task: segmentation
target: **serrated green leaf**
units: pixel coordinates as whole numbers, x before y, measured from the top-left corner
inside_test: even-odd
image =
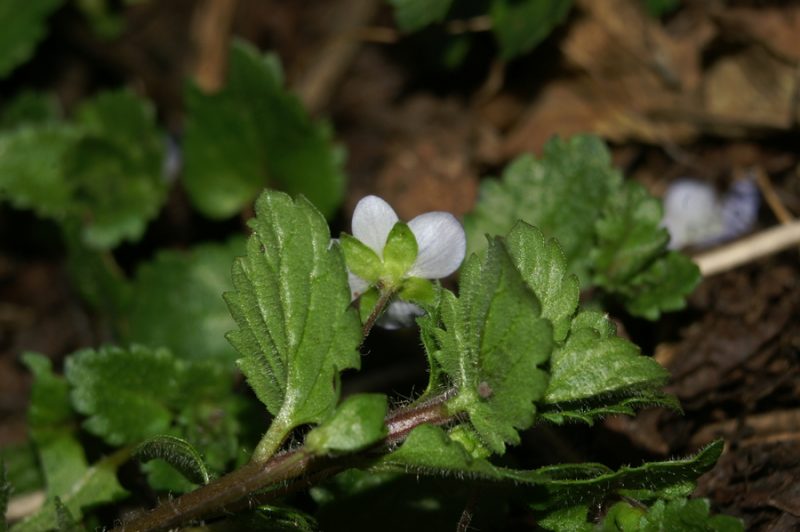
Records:
[[[355,452],[366,448],[378,442],[386,436],[387,430],[384,421],[388,408],[387,397],[382,394],[359,394],[347,398],[336,408],[331,418],[309,432],[306,437],[304,447],[314,454],[347,453]]]
[[[658,407],[667,408],[677,412],[682,412],[679,401],[674,396],[654,391],[641,391],[636,395],[619,399],[612,397],[599,397],[593,400],[581,401],[541,406],[538,415],[540,419],[559,425],[570,422],[581,422],[591,425],[598,419],[613,415],[623,415],[634,416],[637,410],[648,407]]]
[[[686,304],[686,296],[694,290],[701,280],[701,275],[698,267],[690,258],[677,251],[670,251],[654,262],[646,269],[634,277],[623,287],[618,291],[629,312],[634,315],[644,317],[651,320],[657,320],[662,312],[678,310],[684,308]]]
[[[257,396],[275,417],[257,453],[262,457],[272,454],[291,430],[299,425],[320,422],[328,417],[337,403],[339,392],[338,375],[343,369],[359,367],[360,361],[357,348],[361,341],[361,324],[355,310],[350,305],[350,294],[344,262],[339,246],[331,245],[329,231],[323,216],[304,198],[293,201],[287,194],[266,190],[255,204],[256,217],[250,222],[253,233],[247,242],[247,255],[235,262],[233,270],[234,291],[225,296],[239,329],[229,333],[228,339],[242,356],[238,363]]]
[[[342,233],[340,237],[340,245],[344,255],[348,270],[371,284],[378,280],[383,270],[382,260],[371,248],[359,240],[346,233]]]
[[[546,236],[556,238],[564,251],[568,271],[577,275],[583,288],[594,286],[601,288],[600,293],[619,299],[631,314],[655,320],[662,311],[682,309],[686,297],[700,280],[699,273],[686,258],[666,251],[667,235],[660,225],[661,205],[636,183],[623,184],[619,171],[612,168],[609,152],[599,138],[580,134],[565,141],[555,138],[548,142],[540,161],[526,154],[513,162],[504,171],[502,181],[486,180],[482,183],[479,201],[474,211],[464,218],[469,250],[482,250],[485,234],[505,235],[519,219],[540,228]]]
[[[111,445],[117,446],[139,442],[149,437],[165,432],[170,426],[173,416],[168,406],[178,393],[177,379],[175,362],[171,354],[165,349],[152,350],[141,346],[133,346],[129,349],[108,347],[98,350],[88,349],[80,351],[68,358],[65,365],[65,374],[72,387],[71,398],[76,410],[87,416],[84,426],[91,433],[101,437]]]
[[[499,43],[501,57],[507,60],[523,54],[531,50],[548,36],[554,28],[564,21],[572,6],[572,0],[492,0],[490,11],[492,22],[492,30]]]
[[[666,230],[660,226],[663,210],[660,201],[653,197],[638,183],[629,181],[608,199],[602,217],[596,221],[597,247],[592,252],[593,267],[597,271],[594,282],[603,287],[622,286],[651,262],[666,246],[669,241],[669,236]]]
[[[64,160],[73,148],[80,134],[77,129],[69,125],[54,123],[52,124],[22,126],[11,132],[0,134],[0,199],[8,201],[17,208],[31,209],[40,216],[60,219],[71,213],[74,184],[64,178],[63,170]]]
[[[537,524],[545,530],[549,530],[563,532],[590,532],[594,530],[594,526],[587,522],[588,508],[584,505],[577,505],[570,507],[557,509],[538,520]]]
[[[14,68],[30,59],[38,42],[46,35],[45,26],[47,18],[62,4],[64,0],[4,0],[0,5],[0,27],[4,28],[0,35],[0,78],[6,78]]]
[[[557,239],[566,257],[570,272],[576,274],[584,285],[588,283],[591,264],[589,254],[595,238],[594,222],[601,216],[606,200],[621,184],[623,178],[611,165],[610,153],[599,138],[587,135],[578,135],[565,140],[553,138],[545,146],[540,160],[528,155],[520,156],[506,168],[500,181],[485,179],[481,185],[479,201],[474,211],[465,217],[464,224],[468,239],[468,251],[478,251],[485,247],[485,234],[506,235],[519,219],[540,229],[548,238],[553,237]]]
[[[552,404],[585,400],[604,395],[617,396],[632,395],[659,389],[667,380],[669,375],[667,371],[652,359],[641,355],[638,348],[627,340],[617,337],[604,338],[593,329],[579,329],[571,332],[564,345],[556,347],[551,358],[551,377],[544,400]]]
[[[414,235],[408,225],[403,222],[396,222],[390,232],[383,250],[384,271],[392,281],[396,282],[400,281],[413,264],[417,257],[418,251],[418,244]]]
[[[296,508],[288,506],[264,505],[249,512],[235,515],[227,522],[230,526],[229,530],[262,530],[270,532],[318,532],[320,529],[314,517]]]
[[[433,23],[442,21],[446,15],[451,5],[453,0],[388,0],[394,9],[394,14],[397,25],[403,32],[411,32],[419,30]]]
[[[147,462],[154,459],[163,460],[179,472],[188,480],[196,484],[207,484],[209,480],[209,475],[205,464],[199,452],[187,441],[178,437],[166,435],[160,435],[149,439],[138,445],[134,451],[134,455],[140,462]]]
[[[722,441],[717,441],[704,448],[694,456],[684,459],[660,462],[650,462],[637,467],[623,467],[614,472],[602,464],[564,464],[545,467],[535,470],[537,475],[546,477],[540,484],[544,489],[543,493],[534,491],[531,505],[534,509],[551,511],[583,504],[594,506],[612,496],[622,495],[641,500],[668,499],[686,497],[693,491],[698,477],[713,467],[722,452],[724,445]]]
[[[273,55],[263,56],[249,44],[237,42],[231,47],[227,85],[214,95],[205,94],[195,87],[189,87],[187,93],[188,112],[184,153],[185,161],[184,183],[194,204],[207,216],[221,218],[232,216],[254,200],[265,186],[276,186],[292,194],[303,194],[328,217],[338,208],[343,196],[345,179],[340,167],[342,160],[341,152],[331,143],[331,132],[325,124],[313,123],[297,98],[284,89],[282,73],[277,57]]]
[[[506,238],[507,247],[515,266],[530,289],[534,292],[542,306],[542,317],[548,319],[553,326],[554,341],[563,343],[569,330],[572,317],[577,309],[580,289],[578,278],[568,273],[566,259],[558,243],[554,239],[546,242],[541,231],[523,222],[518,222]]]
[[[85,223],[83,238],[90,247],[105,249],[113,247],[125,240],[136,240],[141,237],[148,221],[155,217],[166,198],[167,183],[162,177],[163,149],[163,138],[156,126],[154,108],[127,90],[103,93],[81,105],[77,113],[76,124],[84,134],[72,149],[65,171],[78,190],[73,199],[74,208]]]
[[[235,326],[221,294],[232,289],[231,274],[231,265],[235,257],[244,255],[245,243],[242,238],[236,237],[223,244],[202,244],[185,252],[173,251],[162,251],[151,261],[140,266],[131,288],[137,296],[132,299],[128,314],[129,326],[127,340],[135,343],[168,347],[177,358],[189,360],[215,360],[222,364],[233,362],[236,353],[224,339],[224,334]]]
[[[440,348],[436,354],[437,360],[457,388],[457,395],[447,403],[453,412],[468,412],[471,423],[493,452],[503,453],[506,443],[518,443],[517,430],[528,428],[534,422],[535,402],[542,398],[547,385],[547,373],[537,367],[548,359],[554,343],[551,324],[541,317],[541,309],[536,297],[521,278],[501,240],[493,238],[486,258],[482,265],[477,256],[472,256],[462,269],[459,299],[449,292],[444,293],[441,316],[445,330],[436,331],[435,335]]]

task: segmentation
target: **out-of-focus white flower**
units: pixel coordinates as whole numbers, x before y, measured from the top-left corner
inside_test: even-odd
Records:
[[[733,239],[749,231],[756,221],[760,200],[757,186],[753,179],[737,180],[725,195],[720,198],[713,187],[706,183],[689,179],[681,179],[670,186],[664,197],[664,213],[662,224],[670,233],[670,249],[677,249],[687,246],[707,247]]]
[[[452,214],[444,212],[429,212],[413,218],[408,225],[416,240],[418,249],[416,259],[402,277],[417,277],[427,279],[436,279],[443,278],[456,271],[464,259],[466,248],[466,237],[462,226]],[[388,236],[399,219],[389,204],[377,196],[371,195],[361,199],[355,209],[352,221],[352,236],[370,248],[382,259]],[[393,301],[387,310],[384,319],[378,323],[386,328],[395,328],[413,323],[413,318],[423,313],[418,306],[402,301]],[[353,273],[349,273],[349,281],[353,300],[369,288],[369,283]]]

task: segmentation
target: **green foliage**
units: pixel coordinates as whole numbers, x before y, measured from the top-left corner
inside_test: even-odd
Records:
[[[418,244],[414,235],[408,225],[402,222],[397,222],[390,231],[383,252],[383,258],[387,275],[392,282],[399,282],[405,274],[412,266],[417,258],[418,250]]]
[[[510,59],[528,52],[546,38],[553,30],[557,26],[564,21],[572,6],[572,0],[492,0],[490,11],[493,25],[493,31],[499,43],[501,56],[505,59]]]
[[[690,530],[700,532],[740,532],[744,530],[742,522],[730,516],[718,515],[711,516],[709,512],[709,502],[705,499],[677,499],[668,501],[660,500],[648,508],[635,507],[624,501],[619,502],[610,508],[601,525],[602,532],[656,532],[664,530]]]
[[[343,232],[340,237],[340,245],[349,271],[368,282],[373,283],[378,280],[383,270],[382,258],[377,255],[370,247],[354,237]]]
[[[223,244],[203,244],[186,251],[162,251],[151,261],[139,267],[131,287],[136,296],[129,305],[127,338],[130,342],[168,347],[178,358],[189,360],[216,360],[223,364],[234,361],[235,352],[224,339],[224,334],[235,326],[221,295],[233,287],[230,278],[231,264],[236,256],[243,255],[245,247],[243,239],[236,237]]]
[[[116,471],[128,453],[121,451],[104,458],[89,467],[82,447],[77,439],[77,423],[69,402],[69,385],[64,379],[53,374],[49,360],[43,356],[30,353],[23,356],[23,360],[34,375],[29,413],[29,427],[39,455],[39,460],[46,482],[48,500],[41,510],[14,526],[13,531],[35,531],[52,528],[57,525],[56,497],[60,498],[61,502],[74,517],[81,519],[83,508],[117,500],[128,495],[116,480]]]
[[[526,286],[501,240],[495,239],[490,242],[489,252],[482,264],[477,256],[471,256],[462,269],[459,298],[448,291],[444,291],[441,312],[444,329],[433,332],[438,345],[435,358],[457,389],[457,395],[447,403],[454,413],[461,411],[468,413],[473,426],[492,451],[502,454],[506,443],[519,443],[517,430],[529,427],[534,421],[535,403],[542,397],[547,386],[547,375],[539,366],[546,362],[552,349],[552,328],[547,320],[541,318],[541,308],[534,293]]]
[[[0,5],[0,26],[3,30],[0,34],[0,79],[7,77],[13,69],[31,58],[38,43],[45,35],[45,29],[46,19],[62,4],[64,0],[4,0]]]
[[[8,102],[0,112],[0,130],[9,129],[27,124],[51,122],[57,120],[60,115],[60,110],[56,100],[52,95],[29,90],[23,90],[16,94],[12,100]]]
[[[340,404],[329,419],[314,429],[306,436],[305,446],[309,451],[318,454],[355,452],[366,448],[378,442],[386,436],[387,431],[384,421],[388,408],[387,397],[381,394],[359,394],[347,398]]]
[[[187,440],[173,436],[161,435],[149,439],[138,445],[134,452],[134,456],[141,462],[147,462],[154,459],[163,460],[183,475],[189,481],[196,484],[206,484],[209,480],[209,475],[205,464],[200,454]]]
[[[189,87],[187,93],[188,112],[185,142],[185,185],[195,206],[207,216],[218,218],[230,217],[254,200],[260,191],[267,185],[278,187],[292,194],[303,194],[327,216],[332,215],[343,199],[344,177],[340,168],[342,157],[340,152],[331,142],[331,133],[326,125],[313,123],[298,100],[283,88],[283,76],[277,57],[273,55],[262,56],[254,47],[239,41],[231,47],[227,85],[218,93],[206,94],[196,87]]]
[[[38,215],[81,225],[81,240],[91,248],[106,249],[115,246],[124,240],[137,240],[143,233],[147,222],[156,215],[166,196],[166,185],[161,176],[162,153],[161,136],[156,126],[152,107],[128,91],[115,91],[102,94],[82,105],[71,122],[57,122],[41,116],[23,120],[23,124],[0,135],[0,198],[10,201],[15,207],[33,209]]]
[[[546,242],[540,230],[519,221],[507,236],[506,240],[509,252],[517,269],[528,287],[532,290],[542,304],[542,317],[548,319],[553,326],[554,341],[561,343],[565,340],[578,304],[580,288],[578,280],[574,275],[568,273],[566,258],[558,242],[552,239]]]
[[[28,442],[0,448],[0,459],[4,464],[8,481],[13,487],[16,493],[21,494],[42,488],[44,484],[44,480],[41,472],[38,466],[38,459],[36,450],[30,442]]]
[[[402,31],[411,32],[419,30],[433,23],[442,21],[446,15],[453,1],[454,0],[388,0],[394,9],[395,18],[398,26]]]
[[[361,324],[355,310],[350,307],[350,292],[341,251],[338,246],[331,244],[328,228],[322,215],[304,198],[293,200],[285,194],[266,190],[255,204],[256,217],[250,223],[253,233],[247,242],[247,255],[234,262],[233,279],[235,290],[225,295],[238,329],[228,334],[228,339],[241,355],[238,364],[257,396],[275,417],[265,439],[257,452],[266,456],[272,454],[291,430],[302,424],[319,423],[328,418],[336,405],[339,393],[338,373],[347,368],[358,368],[360,363],[357,348],[361,341]]]
[[[486,235],[506,235],[519,219],[540,228],[546,236],[556,238],[563,249],[569,273],[577,275],[583,287],[595,286],[624,303],[628,312],[654,320],[664,311],[682,309],[685,297],[699,281],[699,272],[687,257],[666,250],[668,236],[659,226],[662,211],[659,203],[635,183],[624,183],[618,171],[612,168],[609,151],[597,137],[581,135],[565,140],[555,138],[546,144],[541,160],[529,155],[521,156],[507,167],[500,181],[488,180],[483,182],[479,201],[475,209],[465,220],[469,250],[476,251],[483,249]]]

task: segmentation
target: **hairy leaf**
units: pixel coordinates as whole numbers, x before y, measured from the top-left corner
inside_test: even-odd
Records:
[[[444,292],[441,315],[445,329],[436,331],[435,335],[440,347],[436,355],[438,362],[453,382],[458,392],[448,403],[450,409],[468,413],[472,424],[493,452],[502,453],[506,443],[516,443],[520,440],[516,430],[528,428],[534,420],[535,402],[541,399],[547,386],[547,374],[538,367],[548,359],[553,345],[553,333],[549,322],[541,317],[541,308],[534,293],[526,286],[501,240],[493,238],[486,259],[481,263],[477,256],[472,256],[462,270],[460,292],[458,299],[450,292]]]
[[[504,59],[510,59],[523,54],[531,50],[548,36],[554,28],[564,21],[572,6],[572,0],[492,0],[490,11],[492,22],[492,29],[499,43],[501,55]]]
[[[180,359],[197,360],[216,360],[224,364],[234,361],[235,352],[223,337],[235,325],[222,297],[223,293],[231,289],[231,264],[236,257],[244,254],[245,244],[242,238],[234,238],[223,244],[206,244],[194,247],[187,252],[171,251],[162,251],[151,261],[141,266],[137,272],[133,287],[136,296],[130,304],[128,341],[167,347]]]
[[[4,0],[0,5],[0,26],[3,30],[0,34],[0,79],[7,77],[14,68],[30,59],[38,43],[45,35],[45,29],[46,19],[62,4],[64,0]]]
[[[39,489],[44,486],[44,479],[38,463],[37,451],[32,442],[26,442],[0,448],[0,460],[4,463],[8,481],[11,483],[16,493],[21,494]]]
[[[138,445],[133,454],[140,462],[147,462],[154,459],[159,459],[163,460],[182,474],[188,480],[196,484],[206,484],[209,480],[209,475],[205,464],[200,454],[187,440],[173,436],[161,435],[149,439]]]
[[[355,452],[366,448],[378,442],[386,436],[387,430],[384,421],[388,408],[387,397],[381,394],[360,394],[346,398],[335,410],[332,417],[314,429],[306,437],[304,446],[312,452],[319,454]]]
[[[283,77],[277,57],[273,55],[263,56],[253,47],[239,41],[231,47],[227,85],[217,94],[205,94],[195,87],[189,87],[187,95],[188,112],[185,145],[185,185],[194,204],[207,216],[218,218],[231,217],[254,200],[266,185],[278,187],[292,194],[303,194],[327,216],[332,215],[342,200],[344,189],[344,176],[340,167],[342,160],[341,152],[332,144],[329,128],[310,119],[298,99],[283,87]]]
[[[572,331],[563,346],[558,346],[553,352],[551,359],[551,377],[544,400],[548,403],[553,404],[583,401],[603,396],[609,396],[619,399],[629,396],[652,393],[659,393],[660,387],[668,380],[668,372],[651,358],[642,356],[637,346],[622,338],[614,336],[604,337],[592,328],[579,328]],[[612,399],[611,404],[618,402]]]
[[[229,333],[228,339],[242,356],[238,363],[255,393],[275,417],[270,428],[271,447],[276,447],[291,429],[303,424],[320,422],[328,417],[336,405],[339,393],[338,375],[343,369],[359,367],[360,361],[357,348],[361,340],[360,320],[350,304],[350,292],[342,254],[339,247],[331,242],[328,227],[322,215],[304,198],[293,201],[287,194],[266,190],[255,204],[256,216],[250,223],[253,233],[247,242],[247,254],[235,262],[233,270],[234,291],[225,296],[239,329]]]
[[[594,221],[601,216],[607,198],[622,183],[622,177],[611,165],[610,155],[600,138],[586,135],[572,137],[566,140],[554,138],[545,145],[541,159],[528,155],[520,156],[505,169],[501,181],[484,180],[481,186],[480,199],[475,209],[464,221],[469,250],[476,251],[485,247],[485,234],[506,235],[518,220],[522,220],[542,230],[546,237],[555,237],[564,251],[570,272],[575,273],[585,286],[589,281],[591,261],[589,256],[595,237]]]
[[[507,247],[515,265],[528,287],[534,292],[542,306],[542,316],[552,322],[555,342],[564,342],[570,327],[570,323],[578,305],[580,288],[578,279],[567,271],[566,257],[558,243],[552,239],[546,242],[541,231],[523,222],[518,222],[506,238]]]
[[[625,285],[617,290],[627,309],[634,315],[639,316],[652,320],[657,320],[662,312],[682,309],[686,306],[685,297],[692,292],[699,283],[701,279],[699,268],[690,258],[676,251],[670,251],[634,277]]]
[[[394,13],[397,25],[402,31],[411,32],[419,30],[433,23],[442,21],[446,15],[453,1],[454,0],[388,0],[394,9]]]

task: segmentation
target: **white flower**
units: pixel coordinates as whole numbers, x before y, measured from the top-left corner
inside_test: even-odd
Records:
[[[429,212],[413,218],[407,225],[417,240],[418,252],[416,259],[404,277],[418,277],[428,279],[436,279],[445,277],[456,271],[464,259],[466,248],[466,238],[462,226],[452,214],[444,212]],[[373,250],[381,259],[390,232],[399,219],[389,204],[379,197],[372,195],[361,198],[355,209],[352,221],[352,235]],[[387,311],[387,317],[398,324],[408,323],[408,318],[421,313],[420,308],[405,302],[393,301]],[[349,272],[349,281],[353,299],[359,297],[369,286],[368,282]],[[382,322],[384,327],[390,324]]]

